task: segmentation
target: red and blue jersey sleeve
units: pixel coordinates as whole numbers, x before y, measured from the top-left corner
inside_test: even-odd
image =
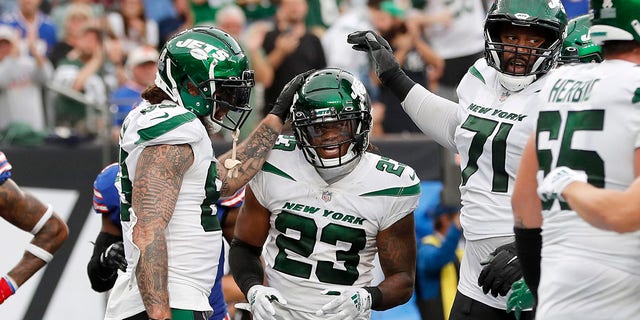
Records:
[[[11,177],[11,172],[12,166],[11,166],[3,152],[0,152],[0,185],[2,185],[5,181]]]
[[[108,214],[111,221],[116,225],[120,225],[120,204],[119,193],[115,185],[115,183],[119,167],[117,163],[113,163],[102,170],[95,179],[93,189],[93,207],[95,212],[101,214]]]
[[[244,187],[239,190],[232,196],[226,198],[220,199],[216,202],[217,212],[217,216],[220,221],[224,221],[227,213],[230,208],[237,208],[241,206],[244,201],[245,197],[245,189]]]

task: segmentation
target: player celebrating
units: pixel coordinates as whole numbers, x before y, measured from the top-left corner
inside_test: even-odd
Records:
[[[533,128],[534,100],[544,81],[544,75],[555,66],[562,44],[562,36],[568,19],[559,0],[496,0],[488,13],[485,23],[485,58],[479,59],[469,70],[458,87],[459,104],[440,98],[409,79],[400,69],[385,39],[370,31],[360,31],[349,35],[348,42],[355,45],[353,49],[370,52],[377,74],[384,85],[389,87],[401,101],[405,110],[422,131],[450,150],[461,155],[461,222],[467,242],[461,265],[459,286],[449,319],[509,319],[515,316],[506,313],[506,297],[513,282],[521,278],[520,264],[515,249],[511,197],[515,177],[525,143]],[[522,319],[532,318],[531,312],[523,312]]]
[[[339,69],[324,69],[311,74],[299,92],[291,110],[294,137],[281,136],[262,169],[247,186],[245,202],[239,213],[230,253],[231,270],[240,288],[247,296],[254,319],[368,319],[371,309],[384,310],[406,302],[413,292],[416,246],[413,216],[420,195],[419,180],[412,168],[385,157],[367,152],[371,119],[369,98],[362,83],[347,72]],[[386,279],[377,286],[371,286],[376,251]],[[259,258],[264,245],[265,271]],[[268,286],[263,285],[264,272]]]
[[[231,151],[215,159],[210,136],[222,128],[233,131],[235,137],[251,109],[247,103],[253,83],[253,72],[249,70],[246,56],[233,38],[220,30],[210,27],[196,27],[177,34],[167,42],[161,51],[155,85],[148,88],[141,94],[145,101],[129,113],[122,126],[120,144],[121,220],[125,251],[128,266],[125,273],[119,275],[109,297],[105,319],[207,319],[211,312],[208,297],[215,280],[222,251],[222,230],[216,214],[215,203],[219,197],[229,197],[245,185],[262,166],[282,127],[295,92],[305,76],[295,77],[283,91],[271,112],[258,125],[250,137]]]
[[[640,166],[640,67],[640,30],[637,26],[640,16],[640,0],[594,0],[590,2],[594,12],[590,34],[594,42],[602,45],[605,60],[599,64],[592,63],[563,66],[550,74],[537,100],[540,108],[535,135],[531,137],[524,152],[512,201],[517,233],[531,233],[543,231],[542,249],[529,255],[538,259],[540,266],[539,274],[526,275],[527,283],[534,283],[539,278],[537,317],[543,319],[634,319],[640,314],[637,295],[640,290],[640,262],[637,251],[640,246],[640,231],[623,234],[598,229],[590,225],[568,206],[563,191],[571,181],[587,182],[594,187],[623,190],[631,186],[638,174]],[[541,203],[536,193],[537,181],[544,174],[549,174],[540,185]],[[518,238],[518,245],[523,241],[531,242],[529,238]],[[619,213],[611,211],[612,216]]]

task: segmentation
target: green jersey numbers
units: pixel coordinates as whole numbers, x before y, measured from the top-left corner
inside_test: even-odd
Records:
[[[360,260],[359,251],[365,248],[366,242],[366,235],[365,230],[330,223],[321,230],[317,240],[318,228],[314,219],[283,211],[278,214],[275,223],[275,228],[282,233],[276,237],[276,244],[279,250],[274,263],[274,269],[289,275],[306,279],[310,279],[313,268],[312,263],[316,263],[315,274],[320,282],[343,285],[353,285],[360,275],[357,269]],[[323,243],[339,247],[343,246],[337,242],[349,244],[349,248],[345,250],[336,250],[335,261],[304,262],[289,258],[287,252],[292,252],[308,259],[314,251],[318,240]],[[287,230],[297,233],[297,238],[286,236]],[[338,269],[334,266],[344,266]]]
[[[470,145],[468,152],[468,161],[466,166],[462,171],[462,185],[465,186],[469,179],[478,169],[478,161],[481,156],[492,157],[491,161],[493,170],[492,187],[491,192],[507,192],[509,178],[505,168],[506,150],[506,140],[513,125],[509,123],[501,123],[497,121],[483,118],[470,114],[461,127],[467,130],[475,133]],[[490,135],[494,135],[492,143],[492,152],[483,156],[484,146]]]
[[[376,169],[380,171],[382,171],[393,174],[399,177],[400,177],[405,169],[405,165],[403,165],[389,158],[385,157],[381,157],[381,158],[376,165]]]
[[[295,150],[296,146],[296,142],[293,136],[291,136],[279,135],[274,145],[273,149],[287,151],[291,151]]]
[[[217,168],[215,162],[211,162],[208,171],[207,178],[205,184],[205,198],[201,205],[201,224],[205,232],[221,230],[220,222],[217,216],[217,210],[214,214],[213,208],[220,195],[216,182],[220,182],[217,176]]]
[[[540,168],[543,170],[545,175],[550,172],[555,160],[555,167],[563,166],[567,166],[575,170],[583,170],[588,176],[588,182],[593,185],[600,188],[604,187],[605,170],[604,161],[596,151],[582,150],[572,148],[572,142],[576,132],[583,131],[602,131],[604,124],[604,110],[584,110],[582,111],[568,111],[564,124],[560,111],[544,111],[540,112],[537,125],[536,141],[537,155]],[[560,141],[559,149],[555,155],[551,149],[542,149],[540,140],[543,132],[548,133],[549,142],[556,141]],[[543,204],[543,209],[549,210],[554,201],[548,201]],[[562,210],[569,210],[567,203],[561,203]]]

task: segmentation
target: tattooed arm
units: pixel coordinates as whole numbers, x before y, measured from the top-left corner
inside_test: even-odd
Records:
[[[238,148],[237,153],[237,160],[241,161],[241,165],[237,176],[232,178],[227,177],[227,170],[224,166],[225,160],[231,158],[232,151],[227,152],[219,158],[220,162],[218,166],[218,176],[222,179],[223,185],[221,191],[221,197],[227,197],[232,195],[243,186],[260,170],[283,127],[283,123],[287,119],[294,96],[305,80],[315,70],[310,70],[296,76],[288,82],[280,93],[271,111],[260,123],[251,135],[243,141]]]
[[[132,207],[137,217],[137,221],[133,229],[133,241],[140,251],[140,258],[135,271],[142,299],[149,317],[155,319],[171,319],[167,284],[168,280],[168,262],[165,230],[173,214],[182,183],[184,174],[193,163],[194,157],[192,150],[189,145],[159,145],[147,147],[143,150],[137,163],[132,198]]]
[[[380,290],[382,294],[382,300],[375,310],[385,310],[402,304],[409,300],[413,292],[415,277],[416,255],[416,242],[414,220],[413,214],[409,214],[395,223],[390,227],[378,233],[377,238],[378,253],[382,270],[386,278],[377,286]]]
[[[227,169],[223,166],[225,160],[231,158],[232,152],[231,150],[219,157],[218,174],[223,183],[221,191],[221,197],[227,197],[232,195],[243,186],[260,170],[283,127],[283,121],[277,116],[270,114],[263,119],[249,137],[248,137],[238,146],[237,153],[237,159],[242,162],[237,177],[227,177]]]
[[[15,226],[27,232],[32,231],[47,211],[48,207],[32,195],[20,189],[13,180],[9,179],[0,186],[0,216]],[[68,235],[68,228],[64,221],[54,212],[50,218],[45,221],[41,229],[35,234],[31,244],[46,251],[47,253],[52,254],[58,250],[66,239]],[[9,271],[7,275],[19,286],[25,282],[47,263],[27,250],[18,264]]]

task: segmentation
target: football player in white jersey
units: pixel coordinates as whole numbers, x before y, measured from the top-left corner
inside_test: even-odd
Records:
[[[558,67],[571,63],[598,63],[603,60],[601,47],[593,42],[589,36],[588,32],[591,25],[590,19],[592,15],[588,14],[572,18],[568,23],[566,29],[566,34],[563,43],[562,51],[558,60]],[[514,310],[516,315],[522,311],[532,308],[535,303],[534,297],[524,279],[522,279],[513,283],[511,292],[508,297],[507,306],[508,311]],[[537,258],[535,263],[527,264],[520,264],[524,271],[531,265],[539,265],[539,259]],[[533,272],[538,272],[539,268],[537,266]],[[535,288],[539,281],[535,280]],[[539,257],[539,248],[536,254]]]
[[[620,231],[633,231],[624,234],[598,229],[586,222],[569,206],[571,197],[572,181],[588,182],[592,187],[623,190],[631,186],[640,171],[640,47],[640,0],[591,0],[594,15],[589,33],[594,43],[601,44],[605,60],[599,64],[576,64],[561,67],[549,74],[544,87],[538,96],[539,111],[535,133],[529,140],[524,152],[512,201],[516,226],[522,230],[542,230],[542,250],[538,252],[541,263],[539,277],[537,319],[636,319],[640,313],[637,296],[640,291],[640,262],[637,251],[640,246],[640,232],[630,228]],[[610,207],[610,214],[617,215],[614,207]],[[587,189],[577,184],[578,190]],[[590,201],[600,201],[597,196]]]
[[[511,198],[516,173],[526,141],[533,129],[535,110],[533,102],[544,81],[544,75],[555,66],[562,44],[562,36],[568,19],[559,0],[496,0],[489,11],[485,23],[485,58],[479,59],[469,70],[458,87],[459,104],[454,103],[439,97],[413,82],[399,69],[386,40],[371,31],[353,32],[347,39],[356,49],[369,52],[376,68],[376,72],[384,85],[390,87],[401,101],[404,109],[421,130],[445,147],[460,154],[462,175],[460,188],[462,204],[461,221],[467,242],[461,265],[459,284],[450,319],[512,319],[515,315],[506,313],[506,296],[513,282],[521,278],[522,274],[515,247]],[[521,319],[532,318],[532,312],[523,312]]]
[[[252,179],[247,188],[245,202],[240,210],[229,257],[231,270],[238,285],[247,296],[254,320],[292,319],[300,320],[341,319],[369,319],[371,310],[384,310],[407,302],[413,291],[416,249],[413,213],[420,195],[419,179],[412,168],[383,156],[368,152],[371,118],[369,97],[362,83],[345,70],[329,68],[317,71],[310,75],[298,93],[291,110],[294,137],[281,135],[260,172]],[[386,278],[377,286],[372,286],[374,261],[377,252]],[[266,266],[263,270],[260,260],[261,252]]]
[[[251,109],[247,103],[253,83],[253,71],[249,70],[246,56],[236,41],[226,33],[211,27],[197,27],[180,33],[169,39],[161,51],[155,84],[146,89],[141,96],[146,100],[129,113],[122,126],[120,141],[120,172],[121,218],[127,267],[126,272],[118,276],[108,301],[105,319],[206,319],[211,312],[208,297],[217,272],[222,242],[222,231],[217,217],[215,204],[219,197],[230,197],[249,180],[261,167],[281,130],[295,91],[302,82],[304,75],[293,79],[283,91],[270,114],[261,121],[250,137],[231,151],[216,159],[212,147],[211,135],[223,127],[232,131],[236,135]]]

